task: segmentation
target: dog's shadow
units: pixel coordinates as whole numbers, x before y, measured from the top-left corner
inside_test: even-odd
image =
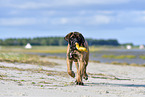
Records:
[[[108,86],[116,86],[129,87],[144,87],[145,89],[145,84],[140,85],[138,84],[123,84],[109,83],[85,83],[84,86],[97,86],[101,85]]]

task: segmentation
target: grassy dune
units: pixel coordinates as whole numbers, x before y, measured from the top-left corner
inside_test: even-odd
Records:
[[[33,48],[31,49],[25,49],[24,46],[4,46],[0,48],[0,51],[3,52],[28,52],[43,53],[65,53],[66,51],[66,46],[33,46]]]
[[[127,59],[125,58],[129,59],[133,59],[137,57],[134,55],[102,55],[102,58],[106,58],[115,59]]]
[[[0,52],[0,62],[5,62],[16,63],[14,62],[23,63],[34,64],[41,65],[45,65],[52,66],[59,65],[55,63],[42,60],[41,61],[41,57],[36,55],[32,55],[19,53],[4,52]]]

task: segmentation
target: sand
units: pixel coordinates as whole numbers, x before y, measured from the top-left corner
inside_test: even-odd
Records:
[[[97,63],[91,62],[90,61],[88,66],[87,71],[89,75],[89,79],[87,81],[83,79],[84,85],[84,86],[75,85],[75,78],[71,78],[67,73],[66,62],[66,60],[60,59],[51,59],[46,58],[44,59],[53,62],[60,64],[52,67],[52,66],[47,65],[45,66],[29,64],[13,63],[0,62],[0,97],[10,96],[17,97],[21,96],[36,97],[41,97],[39,96],[48,97],[145,97],[145,67],[125,66],[114,65],[102,63]],[[76,73],[76,69],[74,64],[73,69]]]

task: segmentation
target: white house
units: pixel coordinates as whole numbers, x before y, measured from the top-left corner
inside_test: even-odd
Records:
[[[140,49],[144,49],[145,48],[144,45],[140,45],[139,48]]]
[[[132,46],[131,45],[127,45],[126,48],[128,49],[132,49]]]
[[[26,43],[28,44],[24,47],[27,49],[31,49],[32,47],[30,43]]]

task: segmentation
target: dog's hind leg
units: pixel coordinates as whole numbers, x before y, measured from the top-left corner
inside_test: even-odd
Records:
[[[84,64],[85,66],[84,67],[84,71],[83,78],[86,80],[88,80],[88,76],[86,72],[86,69],[88,64]]]
[[[85,58],[84,64],[84,68],[83,79],[88,80],[88,74],[86,72],[87,67],[89,59],[89,54],[88,52]]]
[[[77,70],[77,75],[79,71],[79,66],[78,62],[75,62],[75,63]]]
[[[67,57],[67,71],[70,76],[74,78],[75,76],[75,74],[72,70],[72,65],[73,61],[68,59]]]

